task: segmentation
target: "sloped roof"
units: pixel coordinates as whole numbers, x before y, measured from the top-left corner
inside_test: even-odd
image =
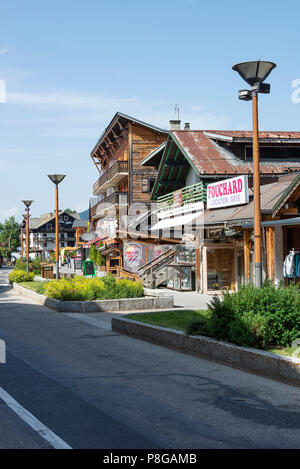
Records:
[[[172,131],[171,135],[174,141],[179,145],[181,150],[200,175],[225,175],[252,174],[253,170],[253,163],[241,160],[233,153],[229,147],[222,146],[218,143],[217,138],[212,137],[213,131],[207,131],[196,130],[192,131]],[[260,172],[263,174],[281,174],[285,172],[300,171],[300,162],[268,161],[260,161]],[[215,131],[216,135],[222,135],[230,137],[234,135],[250,135],[250,132],[245,132]],[[300,132],[286,132],[286,136],[294,134],[294,138],[300,138]],[[270,135],[282,135],[275,132],[260,133],[260,137],[267,134]]]
[[[40,228],[40,227],[54,219],[55,219],[55,213],[50,213],[38,218],[30,218],[29,221],[29,229],[31,230]],[[79,219],[79,217],[78,213],[71,213],[65,210],[61,211],[59,211],[59,216],[65,213],[69,215],[75,219]]]
[[[79,219],[75,220],[72,226],[74,228],[87,227],[89,224],[90,223],[88,219]]]
[[[102,133],[99,138],[96,144],[91,152],[91,156],[93,155],[101,143],[105,136],[106,136],[110,133],[117,122],[119,120],[123,121],[123,123],[125,122],[129,122],[136,123],[160,133],[164,133],[168,134],[169,132],[168,130],[160,128],[154,125],[145,122],[141,120],[131,116],[125,114],[120,112],[117,112],[111,121]]]
[[[252,131],[234,130],[206,130],[204,134],[210,135],[217,139],[224,137],[228,137],[233,141],[239,139],[252,140]],[[259,131],[259,138],[263,140],[265,139],[268,140],[270,139],[275,140],[289,140],[291,139],[296,140],[300,139],[300,132],[296,131]]]

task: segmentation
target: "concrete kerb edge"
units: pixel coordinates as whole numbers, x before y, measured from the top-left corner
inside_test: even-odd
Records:
[[[109,300],[87,301],[63,301],[52,299],[28,289],[16,283],[13,283],[13,288],[18,294],[34,300],[40,304],[58,312],[78,312],[82,313],[103,312],[130,311],[136,311],[148,309],[148,310],[169,308],[174,309],[174,301],[173,297],[151,298],[152,297],[133,298]]]
[[[112,330],[116,332],[149,342],[201,358],[213,361],[259,375],[289,384],[300,387],[300,359],[294,359],[291,357],[283,357],[272,353],[250,348],[242,347],[203,336],[191,336],[180,331],[147,324],[126,318],[112,318]]]

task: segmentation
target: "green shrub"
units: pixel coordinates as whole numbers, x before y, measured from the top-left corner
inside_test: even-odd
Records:
[[[282,284],[277,287],[267,280],[259,290],[253,286],[241,287],[238,291],[231,294],[228,292],[222,292],[222,298],[215,296],[209,305],[209,309],[211,313],[210,326],[211,336],[220,339],[226,340],[244,346],[254,346],[260,348],[266,348],[272,346],[289,346],[295,338],[299,337],[300,333],[300,296],[298,287],[291,284],[287,288]]]
[[[37,275],[41,273],[41,259],[38,257],[35,258],[35,259],[30,262],[30,270],[32,270],[33,271],[35,275]]]
[[[211,302],[208,304],[208,308],[211,314],[210,325],[210,329],[212,337],[221,340],[227,340],[229,333],[230,322],[234,319],[234,312],[228,303],[229,303],[228,298],[231,295],[226,291],[224,291],[222,296],[216,295],[212,298]]]
[[[40,294],[44,294],[44,287],[43,283],[40,283],[36,288],[36,289],[35,291]]]
[[[9,280],[11,284],[15,282],[16,283],[26,282],[33,281],[34,277],[34,273],[28,273],[28,274],[22,270],[13,270],[9,275]]]
[[[92,278],[76,277],[73,279],[66,279],[56,280],[46,283],[43,287],[45,295],[51,298],[58,299],[64,301],[76,301],[98,300],[124,298],[139,297],[143,296],[144,293],[142,284],[129,280],[117,280],[111,275],[107,275],[106,277],[98,278]]]
[[[26,271],[26,259],[25,259],[20,258],[16,260],[15,266],[15,270],[21,270]]]
[[[200,317],[193,319],[187,326],[185,332],[190,335],[198,335],[211,336],[210,322],[208,318]]]

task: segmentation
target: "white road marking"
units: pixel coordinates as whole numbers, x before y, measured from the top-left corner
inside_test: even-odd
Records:
[[[77,313],[63,313],[64,315],[78,320],[102,329],[111,330],[111,326],[110,322],[94,318],[89,317],[83,314]]]
[[[50,443],[55,449],[72,449],[69,445],[60,438],[47,427],[44,425],[28,411],[24,408],[11,396],[3,389],[0,386],[0,397],[6,404],[9,407],[25,422],[33,429],[44,439]]]

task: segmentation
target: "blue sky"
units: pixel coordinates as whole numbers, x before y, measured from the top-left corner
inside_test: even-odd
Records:
[[[0,221],[12,214],[20,220],[23,212],[21,199],[33,199],[32,216],[38,216],[54,208],[54,187],[46,175],[54,172],[68,174],[60,189],[61,208],[87,209],[92,185],[97,180],[97,170],[88,156],[101,132],[116,112],[120,111],[165,128],[174,116],[174,106],[179,104],[181,121],[191,123],[191,129],[251,129],[251,104],[237,100],[238,89],[244,87],[242,80],[231,68],[236,62],[259,59],[275,61],[278,67],[270,74],[271,95],[261,95],[260,128],[271,130],[299,130],[300,105],[292,101],[291,97],[300,87],[292,88],[292,83],[300,77],[299,52],[299,23],[300,7],[296,1],[287,0],[281,4],[270,1],[258,1],[246,2],[233,0],[208,2],[197,0],[117,0],[110,2],[99,0],[65,0],[46,2],[39,0],[0,2],[0,79],[5,81],[7,102],[0,104]]]

